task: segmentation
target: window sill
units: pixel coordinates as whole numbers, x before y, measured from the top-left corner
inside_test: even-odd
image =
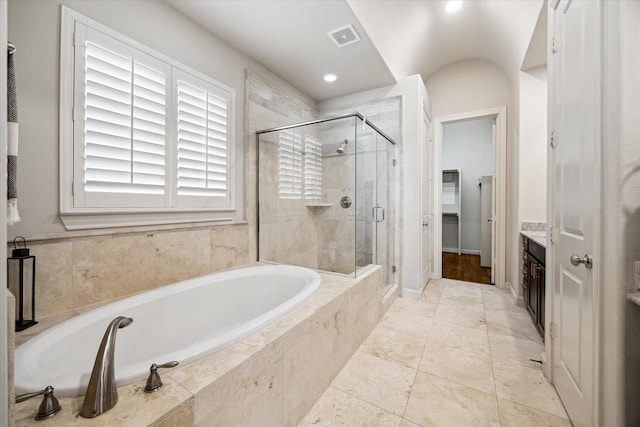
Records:
[[[74,213],[61,213],[60,217],[64,225],[67,230],[81,230],[122,227],[163,225],[172,224],[206,222],[227,222],[234,221],[236,212],[235,210],[227,210],[223,211],[191,211],[169,212],[141,212],[97,213],[90,212]]]

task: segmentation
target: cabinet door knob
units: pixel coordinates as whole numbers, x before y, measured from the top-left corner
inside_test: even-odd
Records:
[[[591,255],[585,254],[582,258],[575,254],[571,255],[570,260],[571,264],[575,266],[579,266],[580,264],[584,264],[584,265],[587,269],[591,269],[593,265]]]

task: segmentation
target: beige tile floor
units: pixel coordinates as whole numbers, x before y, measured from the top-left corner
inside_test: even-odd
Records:
[[[572,426],[557,394],[542,374],[540,364],[529,359],[540,360],[543,344],[525,310],[512,304],[509,294],[488,286],[443,279],[429,283],[421,300],[398,298],[380,322],[298,426],[391,426],[395,427],[462,426],[515,426],[519,427]]]

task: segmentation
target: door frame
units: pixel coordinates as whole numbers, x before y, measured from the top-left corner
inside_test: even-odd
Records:
[[[472,111],[437,117],[434,121],[434,141],[433,148],[434,152],[433,183],[433,236],[434,244],[433,263],[433,276],[437,279],[442,279],[442,181],[434,178],[442,173],[443,125],[458,122],[489,117],[495,118],[496,130],[494,152],[494,164],[495,186],[493,190],[495,195],[496,207],[495,230],[496,254],[494,278],[496,287],[500,289],[509,289],[505,280],[506,276],[506,245],[507,241],[506,226],[506,165],[507,109],[505,106]]]
[[[434,174],[433,169],[434,164],[432,160],[430,173],[426,176],[425,172],[426,166],[422,160],[425,158],[425,150],[429,150],[426,157],[433,159],[434,148],[433,127],[434,123],[426,103],[422,103],[422,115],[420,125],[420,146],[419,150],[420,156],[420,214],[420,221],[422,225],[420,235],[420,267],[421,289],[426,285],[426,283],[434,277],[435,260],[433,251],[434,247],[433,216],[433,193],[430,200],[423,200],[424,192],[424,186],[430,186],[432,193],[433,191]],[[427,227],[431,227],[431,233],[430,238],[425,247],[423,236],[424,230],[424,218],[425,204],[430,202],[432,203],[430,215]],[[430,248],[432,252],[430,263],[430,276],[425,282],[424,271],[424,255]],[[423,124],[428,122],[429,135],[424,134],[425,129]],[[429,147],[424,147],[426,143]]]

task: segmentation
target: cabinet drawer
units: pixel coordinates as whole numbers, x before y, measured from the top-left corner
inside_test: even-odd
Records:
[[[535,242],[528,239],[528,253],[532,255],[543,267],[545,264],[545,257],[546,249],[542,246]]]

